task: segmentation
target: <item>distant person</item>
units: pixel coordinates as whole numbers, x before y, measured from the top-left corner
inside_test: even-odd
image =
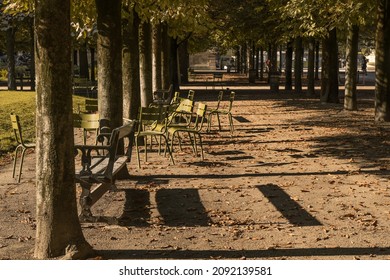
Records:
[[[361,65],[361,69],[364,75],[367,75],[367,60],[365,56],[363,56],[362,59]]]
[[[365,83],[365,77],[367,74],[367,60],[365,56],[363,56],[362,59],[361,66],[363,81],[363,86]]]
[[[271,70],[271,62],[268,58],[266,61],[266,72],[268,72],[268,74]]]

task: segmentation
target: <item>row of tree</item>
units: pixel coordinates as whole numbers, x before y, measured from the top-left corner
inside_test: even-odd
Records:
[[[296,58],[294,72],[301,73],[300,57],[303,42],[309,42],[309,76],[314,72],[314,49],[316,40],[321,42],[323,61],[321,98],[322,102],[338,102],[338,78],[336,74],[338,66],[337,31],[343,25],[348,27],[346,109],[356,109],[356,77],[357,39],[359,27],[364,25],[372,15],[376,14],[376,64],[376,120],[389,120],[389,66],[390,47],[388,34],[390,23],[390,0],[371,1],[367,0],[349,1],[327,0],[308,1],[292,0],[247,0],[243,1],[223,0],[208,1],[204,0],[146,0],[142,1],[120,0],[91,0],[79,1],[57,0],[13,0],[4,2],[7,12],[14,16],[22,11],[33,11],[34,20],[37,102],[36,116],[37,130],[37,228],[35,258],[51,258],[65,253],[74,258],[82,258],[93,253],[92,248],[84,238],[78,220],[75,194],[72,113],[72,53],[75,38],[96,44],[98,68],[98,86],[99,112],[102,118],[110,119],[112,126],[121,126],[123,117],[135,118],[138,107],[148,105],[154,88],[167,88],[170,83],[178,87],[179,75],[177,53],[183,47],[183,58],[189,49],[202,49],[217,41],[220,48],[228,48],[247,45],[255,53],[255,48],[267,48],[271,61],[276,61],[276,46],[287,44],[287,56],[292,57],[294,45]],[[291,82],[292,70],[289,58],[286,68],[287,81]],[[300,75],[295,75],[294,90],[301,90]],[[314,91],[314,84],[309,84],[309,92]],[[248,59],[249,63],[254,64],[254,59]]]

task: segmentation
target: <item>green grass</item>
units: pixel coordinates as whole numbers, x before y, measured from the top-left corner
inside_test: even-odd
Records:
[[[23,131],[23,137],[26,141],[35,142],[35,110],[36,106],[35,101],[36,93],[31,91],[0,91],[0,155],[13,151],[16,146],[16,142],[12,130],[10,118],[10,113],[12,112],[19,115],[20,120]],[[85,98],[74,95],[73,100],[74,108],[77,108],[77,104],[82,102]]]

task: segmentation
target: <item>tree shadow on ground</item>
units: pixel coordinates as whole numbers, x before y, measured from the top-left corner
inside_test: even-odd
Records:
[[[194,189],[158,189],[155,198],[160,218],[161,224],[168,226],[207,226],[211,224],[211,220],[208,216],[199,196],[198,190]],[[140,189],[124,189],[125,195],[125,202],[123,212],[118,221],[119,225],[124,226],[131,226],[146,227],[150,226],[151,210],[150,212],[151,202],[150,193],[148,190]]]
[[[272,184],[263,185],[257,186],[258,189],[284,217],[292,224],[300,226],[318,226],[322,225],[316,218],[309,213],[298,203],[291,198],[283,189],[276,185]]]
[[[156,201],[159,212],[163,220],[165,225],[170,226],[207,226],[211,224],[211,220],[208,216],[199,196],[198,190],[194,189],[159,189],[156,194]]]
[[[282,249],[270,249],[248,250],[149,250],[100,250],[96,253],[106,259],[181,259],[241,259],[244,257],[247,259],[254,259],[287,258],[292,257],[299,259],[299,257],[310,257],[314,259],[321,259],[321,257],[343,256],[348,257],[354,257],[359,260],[359,256],[384,256],[390,254],[390,248],[386,247],[338,247],[336,248],[304,248]]]

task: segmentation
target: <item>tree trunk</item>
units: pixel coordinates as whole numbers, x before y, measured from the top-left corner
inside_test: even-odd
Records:
[[[138,14],[132,9],[129,13],[129,19],[123,26],[123,74],[123,87],[124,117],[130,119],[137,119],[138,110],[141,104],[140,97],[140,82],[139,59],[139,31],[138,33],[140,21]]]
[[[390,32],[390,0],[380,0],[378,7],[377,25],[376,36],[376,75],[375,98],[375,121],[390,121],[390,47],[390,38],[388,35]]]
[[[274,72],[274,73],[278,71],[277,60],[277,45],[274,43],[270,45],[270,56],[269,58],[271,62],[270,73]]]
[[[294,92],[298,94],[302,92],[302,65],[303,54],[302,49],[303,49],[302,44],[302,38],[298,36],[295,40],[295,51],[294,70]]]
[[[93,82],[97,81],[96,80],[95,73],[95,48],[91,47],[90,47],[91,63],[91,68],[90,66],[91,71],[91,75],[90,75],[92,83]]]
[[[283,47],[284,46],[280,45],[279,52],[279,61],[278,70],[281,74],[282,73],[283,63],[283,57],[282,55]]]
[[[179,66],[180,80],[180,84],[184,83],[188,83],[188,77],[189,59],[188,44],[188,40],[186,39],[185,41],[181,42],[178,49],[179,55]]]
[[[260,50],[257,46],[256,49],[256,58],[255,65],[256,75],[256,79],[260,78],[259,77],[259,72],[260,68],[259,70],[260,56]]]
[[[17,90],[16,81],[15,58],[15,28],[11,27],[6,30],[7,42],[7,60],[8,80],[8,90]]]
[[[29,67],[30,71],[30,85],[31,91],[35,91],[35,56],[34,51],[35,45],[34,26],[34,20],[33,18],[29,18],[30,24],[29,28],[30,34],[30,48],[31,58]]]
[[[315,46],[315,80],[319,80],[319,72],[320,58],[319,54],[320,42],[318,41],[316,41]]]
[[[97,11],[97,23],[98,35],[97,42],[98,64],[98,105],[100,117],[106,119],[110,120],[110,124],[113,128],[121,126],[123,122],[122,118],[123,114],[122,78],[122,71],[121,52],[122,48],[121,23],[121,0],[114,0],[110,1],[100,0],[95,0]]]
[[[152,86],[152,90],[155,91],[163,88],[162,85],[162,71],[161,67],[162,59],[162,52],[161,48],[162,44],[161,27],[160,23],[156,24],[153,24],[152,29],[152,81],[153,79]]]
[[[152,38],[151,34],[152,30],[151,27],[151,23],[144,21],[140,26],[139,33],[140,31],[139,38],[139,43],[140,75],[141,100],[141,105],[146,108],[152,101]]]
[[[170,54],[169,67],[171,71],[170,77],[172,78],[171,83],[173,86],[173,90],[175,91],[179,91],[180,87],[179,82],[179,76],[178,57],[178,46],[177,39],[171,37],[170,42]]]
[[[260,80],[262,81],[264,78],[264,51],[263,47],[261,47],[260,52]]]
[[[292,89],[292,74],[293,56],[293,41],[289,41],[287,44],[286,54],[285,73],[286,78],[285,85],[285,90],[287,90],[291,91]]]
[[[315,40],[312,36],[310,39],[309,37],[308,57],[308,78],[307,76],[308,82],[308,86],[307,95],[310,96],[314,96],[315,94],[314,74],[315,70]]]
[[[85,42],[80,48],[78,53],[79,55],[79,64],[80,78],[81,78],[89,80],[89,71],[88,60],[87,49],[87,45]]]
[[[359,26],[349,23],[349,27],[347,40],[346,51],[346,61],[345,84],[345,92],[344,105],[344,109],[349,110],[357,110],[357,97],[356,93],[357,77],[357,66],[358,52]]]
[[[332,29],[329,33],[328,37],[323,40],[322,57],[322,62],[321,95],[321,102],[328,103],[339,103],[338,90],[338,57],[337,34],[336,29]]]
[[[162,75],[161,73],[162,81],[162,87],[165,88],[169,88],[172,79],[170,76],[170,66],[169,62],[170,52],[170,39],[168,33],[168,27],[167,23],[163,23],[161,29],[162,43],[161,50],[162,52],[161,57],[162,61],[161,63],[161,67]]]
[[[242,48],[240,44],[239,46],[237,46],[236,54],[237,58],[236,65],[236,71],[237,73],[241,73],[242,69]]]
[[[93,252],[91,246],[85,241],[78,218],[77,213],[74,171],[74,155],[72,109],[71,66],[70,6],[70,2],[62,0],[36,0],[35,9],[36,57],[37,90],[36,111],[37,134],[36,141],[36,166],[37,210],[36,216],[37,222],[35,250],[34,256],[39,259],[56,257],[67,253],[70,258],[85,258]]]

